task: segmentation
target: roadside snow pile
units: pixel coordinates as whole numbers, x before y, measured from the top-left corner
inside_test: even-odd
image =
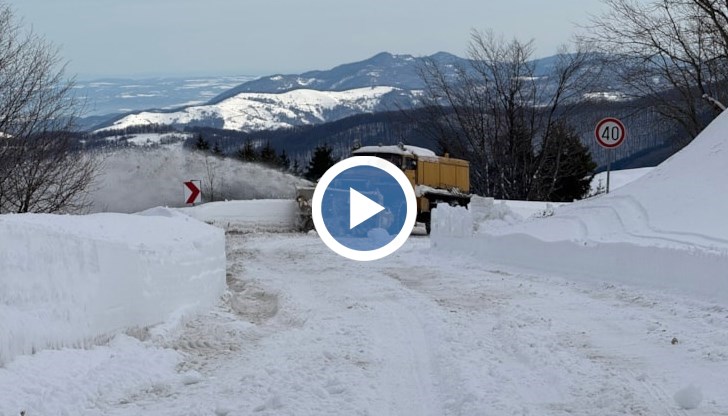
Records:
[[[431,216],[431,221],[432,229],[431,233],[433,241],[433,245],[437,245],[437,238],[440,236],[446,236],[456,238],[471,237],[474,229],[472,215],[465,207],[453,207],[446,204],[439,204],[436,209],[432,210]]]
[[[161,208],[142,215],[100,214],[85,216],[65,216],[29,214],[0,216],[0,367],[18,355],[34,353],[47,348],[83,347],[105,339],[127,329],[154,325],[181,314],[191,313],[213,306],[225,288],[225,243],[223,231],[178,213]]]
[[[177,209],[178,211],[197,219],[217,226],[229,231],[248,232],[275,232],[292,231],[297,228],[298,208],[297,202],[292,200],[258,200],[238,201],[216,202],[199,205],[194,207]]]
[[[489,228],[496,226],[516,224],[533,217],[542,217],[552,215],[555,209],[560,206],[565,205],[565,203],[555,203],[535,201],[512,201],[496,200],[492,198],[486,198],[478,196],[473,196],[469,205],[468,211],[472,217],[475,231],[486,226]]]
[[[191,374],[179,374],[178,366],[182,361],[182,355],[175,350],[159,348],[120,333],[107,344],[86,350],[70,349],[41,351],[31,356],[20,356],[0,369],[0,416],[18,416],[23,411],[28,415],[101,415],[110,414],[109,403],[123,403],[141,391],[157,392],[181,386],[184,378]]]
[[[478,235],[472,239],[464,239],[458,234],[451,236],[438,236],[438,249],[471,254],[489,261],[554,272],[558,274],[638,285],[696,295],[728,304],[728,222],[725,218],[728,211],[728,196],[725,192],[725,173],[728,168],[728,145],[724,132],[728,130],[728,113],[723,113],[687,147],[637,180],[609,194],[561,207],[544,218],[533,218],[524,222],[504,227],[481,226]],[[433,224],[433,229],[443,227]]]

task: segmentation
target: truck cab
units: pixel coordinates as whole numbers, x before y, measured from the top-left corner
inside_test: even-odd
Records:
[[[464,160],[451,158],[447,155],[443,156],[438,156],[431,150],[419,147],[400,144],[385,146],[370,146],[360,147],[352,151],[352,156],[375,156],[386,160],[401,168],[410,181],[416,194],[418,210],[417,221],[424,223],[429,235],[431,220],[431,211],[440,203],[447,203],[451,205],[467,207],[470,201],[469,163]]]

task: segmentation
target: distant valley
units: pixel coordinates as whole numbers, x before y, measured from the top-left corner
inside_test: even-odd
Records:
[[[87,80],[77,80],[75,87],[76,96],[85,103],[83,117],[94,117],[133,112],[143,110],[176,108],[189,105],[202,104],[226,91],[239,85],[258,78],[254,76],[243,75],[239,76],[179,77],[129,78],[106,78]]]

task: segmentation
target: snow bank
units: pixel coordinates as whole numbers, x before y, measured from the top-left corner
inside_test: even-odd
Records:
[[[431,237],[435,242],[442,236],[454,238],[460,238],[472,236],[474,228],[472,215],[470,211],[463,207],[453,207],[446,204],[439,204],[431,213]]]
[[[628,242],[614,243],[575,242],[555,239],[548,241],[527,234],[505,233],[503,228],[497,228],[503,235],[484,234],[471,238],[447,235],[434,235],[432,241],[437,250],[472,256],[498,264],[515,266],[541,273],[547,272],[577,280],[590,279],[632,285],[638,285],[674,293],[690,294],[705,299],[728,303],[728,280],[724,272],[728,269],[728,256],[718,256],[698,250],[681,250],[651,246],[636,245]]]
[[[724,132],[728,130],[728,114],[724,113],[687,147],[640,178],[609,194],[561,207],[541,218],[535,218],[510,226],[480,227],[477,237],[465,240],[459,235],[437,237],[437,249],[470,254],[492,262],[550,271],[564,275],[647,286],[685,294],[692,294],[728,304],[728,222],[725,218],[728,207],[728,196],[725,192],[725,172],[728,167],[728,146]]]
[[[194,312],[214,304],[225,287],[225,243],[223,231],[178,213],[163,209],[143,215],[99,214],[86,216],[26,215],[0,215],[0,366],[16,356],[50,348],[83,347],[129,328],[150,326],[162,322],[173,314]]]
[[[299,210],[297,203],[292,200],[260,200],[238,201],[214,202],[188,208],[180,208],[178,211],[197,219],[225,229],[229,231],[248,232],[260,231],[273,232],[291,231],[296,230]]]
[[[179,374],[178,366],[182,361],[182,355],[174,350],[155,347],[120,333],[108,345],[98,346],[88,350],[67,349],[42,351],[32,356],[20,356],[0,369],[0,416],[17,416],[24,410],[26,415],[100,415],[111,414],[107,403],[122,403],[145,391],[154,392],[181,386],[183,377],[188,377],[192,374]]]

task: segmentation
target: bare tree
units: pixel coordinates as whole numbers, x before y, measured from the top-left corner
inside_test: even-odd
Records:
[[[56,49],[41,37],[31,31],[25,30],[8,5],[0,3],[0,212],[68,212],[81,210],[88,206],[87,193],[93,181],[98,165],[97,159],[81,154],[74,149],[73,121],[80,108],[72,92],[73,82],[64,78],[64,66]]]
[[[229,191],[226,187],[225,179],[221,172],[224,169],[222,164],[224,160],[222,157],[213,155],[204,155],[204,176],[201,190],[204,201],[207,202],[221,201],[226,199]]]
[[[650,3],[644,3],[633,0],[603,0],[609,8],[603,15],[593,18],[588,39],[598,43],[606,53],[605,58],[609,61],[607,66],[613,69],[627,89],[628,95],[634,98],[645,98],[660,115],[682,127],[683,133],[678,145],[684,145],[697,135],[720,110],[720,104],[728,98],[726,83],[728,76],[728,23],[726,19],[727,3],[714,0],[655,0]]]
[[[588,66],[591,55],[584,50],[567,53],[564,49],[550,71],[539,70],[532,59],[533,49],[532,42],[506,41],[490,32],[473,31],[469,51],[470,64],[455,69],[455,75],[451,75],[434,60],[427,60],[420,73],[426,86],[423,101],[428,112],[429,130],[445,151],[468,159],[471,163],[471,182],[475,192],[504,199],[530,199],[542,197],[538,187],[543,176],[559,178],[561,163],[546,163],[549,146],[553,146],[553,129],[557,122],[565,117],[599,75],[593,72],[599,68]]]
[[[692,4],[698,7],[707,20],[708,31],[713,34],[713,40],[718,47],[722,49],[722,57],[728,56],[728,2],[715,0],[683,0],[685,3]]]

